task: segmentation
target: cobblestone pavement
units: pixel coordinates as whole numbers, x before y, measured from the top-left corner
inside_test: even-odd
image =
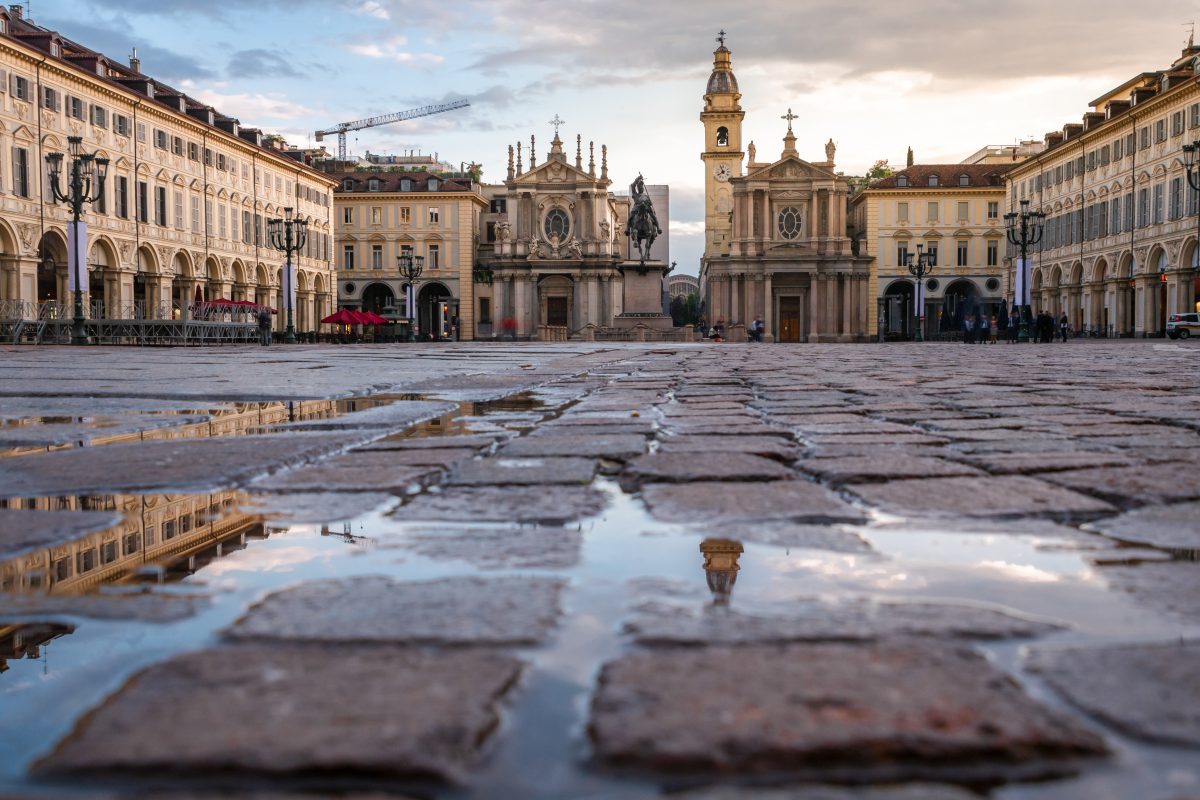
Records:
[[[194,349],[0,348],[0,797],[313,797],[493,799],[1034,800],[1188,800],[1200,792],[1200,345],[1076,341],[1065,345],[476,345]]]

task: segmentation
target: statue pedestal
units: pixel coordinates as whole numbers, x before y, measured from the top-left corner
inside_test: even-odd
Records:
[[[632,260],[623,262],[619,267],[623,274],[623,313],[614,317],[613,326],[619,328],[631,328],[640,325],[656,329],[669,329],[673,327],[671,315],[662,313],[663,293],[663,281],[667,267],[662,261],[648,260],[644,262]]]

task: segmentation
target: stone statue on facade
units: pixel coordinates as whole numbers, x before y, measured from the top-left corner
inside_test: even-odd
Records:
[[[630,187],[630,194],[632,202],[626,233],[637,249],[641,262],[649,258],[652,245],[657,235],[662,233],[650,198],[645,186],[643,177],[640,173]]]
[[[836,145],[832,139],[832,138],[825,144],[826,162],[834,162],[836,149]]]
[[[756,147],[753,141],[751,141],[748,146],[748,163],[753,164],[756,160]]]

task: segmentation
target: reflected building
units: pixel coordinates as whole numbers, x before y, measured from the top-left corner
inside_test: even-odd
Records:
[[[739,559],[744,550],[743,545],[738,541],[720,538],[707,538],[699,546],[704,558],[703,568],[706,574],[706,582],[713,595],[714,605],[728,605],[740,568]]]
[[[42,658],[45,647],[50,641],[73,632],[74,627],[52,623],[35,623],[31,624],[19,623],[15,624],[0,625],[0,674],[10,669],[8,661],[24,659],[35,660]]]
[[[248,538],[265,537],[264,517],[238,510],[245,495],[233,489],[217,493],[197,495],[112,495],[0,500],[0,507],[29,508],[44,510],[105,510],[119,513],[122,521],[107,529],[95,531],[69,542],[42,547],[0,561],[0,591],[57,594],[76,594],[90,591],[103,584],[132,583],[147,579],[159,582],[187,575],[214,559],[243,547]]]

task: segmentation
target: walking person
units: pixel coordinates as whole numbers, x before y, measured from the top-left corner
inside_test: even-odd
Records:
[[[972,315],[968,315],[964,318],[963,327],[963,340],[964,344],[972,344],[974,339],[974,321]]]
[[[998,326],[997,316],[993,314],[990,319],[990,344],[997,344]]]
[[[1021,318],[1018,310],[1014,308],[1009,317],[1009,343],[1017,343],[1019,339]]]
[[[1062,342],[1066,343],[1068,336],[1070,327],[1068,317],[1064,311],[1059,321],[1059,328]]]
[[[752,342],[761,343],[763,340],[764,324],[761,318],[757,317],[752,321],[750,328],[750,337]]]
[[[260,342],[260,346],[266,347],[271,344],[272,333],[271,329],[272,325],[272,315],[268,308],[260,308],[257,318],[258,327]]]

